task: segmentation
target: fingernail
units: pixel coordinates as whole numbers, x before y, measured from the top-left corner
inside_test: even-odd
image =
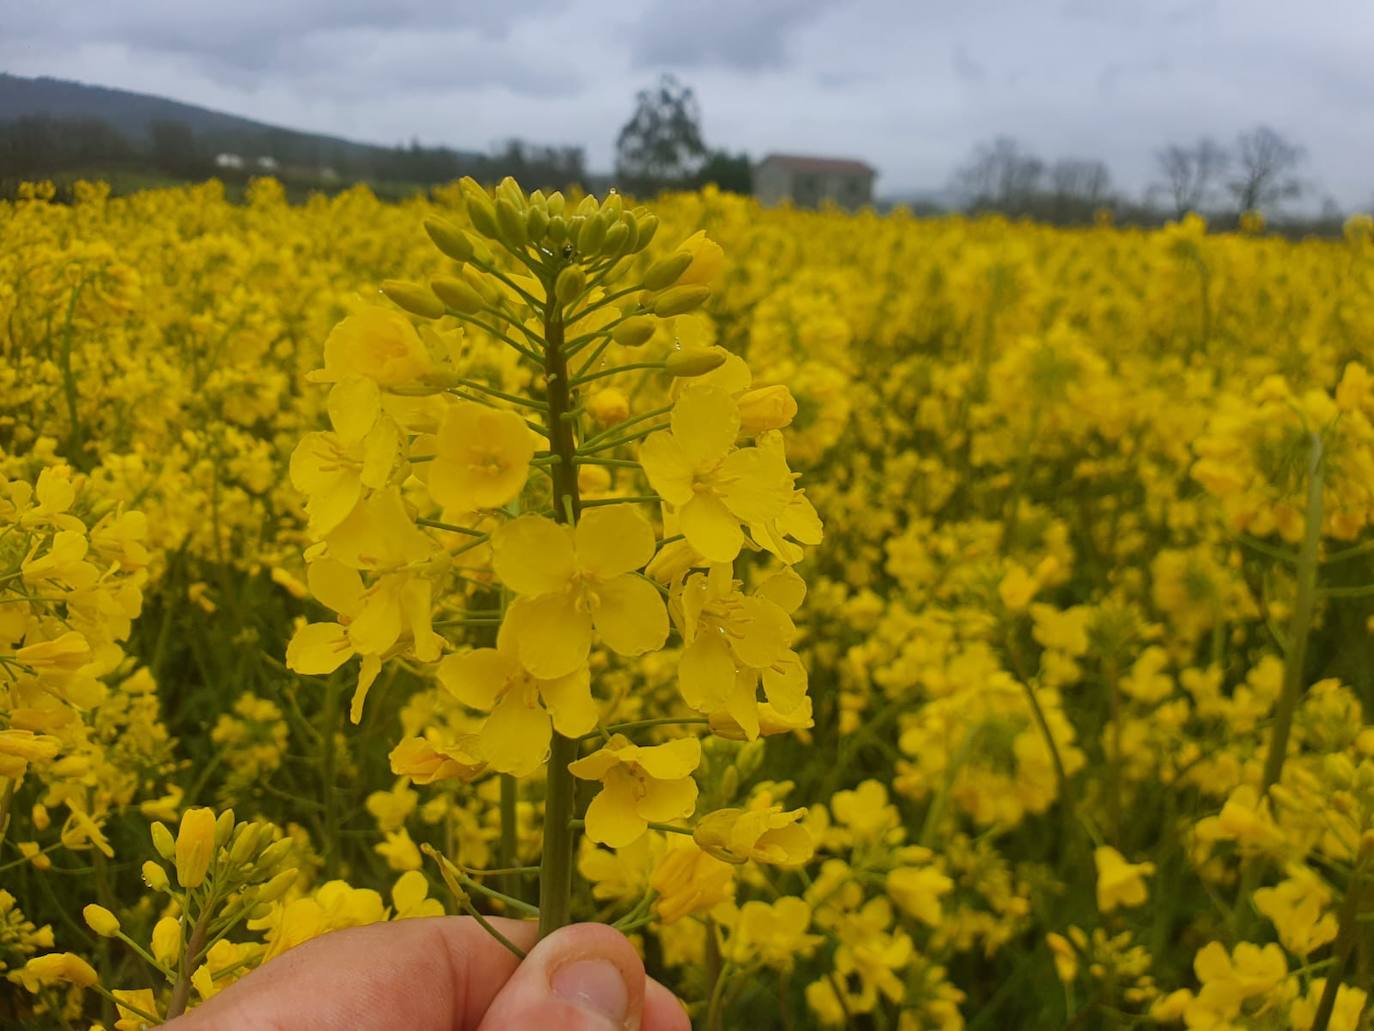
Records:
[[[628,989],[621,973],[615,965],[603,959],[585,959],[574,961],[558,968],[551,977],[550,984],[555,995],[571,1002],[583,1009],[605,1017],[618,1025],[623,1023],[628,1015],[629,1001]]]

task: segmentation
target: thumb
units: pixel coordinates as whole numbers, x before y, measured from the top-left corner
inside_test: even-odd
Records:
[[[552,1028],[562,1031],[640,1031],[645,998],[645,974],[642,962],[630,942],[616,930],[602,924],[575,924],[552,933],[534,947],[490,1005],[478,1031],[541,1031]]]

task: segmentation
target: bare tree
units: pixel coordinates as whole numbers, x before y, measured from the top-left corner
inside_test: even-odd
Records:
[[[1229,164],[1230,156],[1221,145],[1208,138],[1201,138],[1192,146],[1172,144],[1157,151],[1156,160],[1165,179],[1164,183],[1156,187],[1169,195],[1177,218],[1181,218],[1190,211],[1197,211],[1210,199],[1214,190]]]
[[[1276,131],[1266,126],[1259,126],[1239,136],[1237,140],[1237,167],[1235,175],[1227,184],[1241,211],[1258,210],[1276,206],[1281,200],[1298,196],[1302,188],[1301,182],[1292,174],[1304,157],[1303,148],[1287,140]]]
[[[1031,202],[1038,191],[1046,167],[1040,159],[1023,151],[1019,143],[1010,137],[998,137],[993,142],[977,145],[969,162],[955,172],[954,186],[972,207],[989,206],[1008,211],[1022,210]]]
[[[1059,159],[1050,169],[1051,191],[1058,202],[1094,207],[1106,200],[1110,191],[1111,175],[1105,163],[1099,160],[1075,159]]]

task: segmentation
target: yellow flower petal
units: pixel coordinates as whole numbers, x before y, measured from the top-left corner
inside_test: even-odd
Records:
[[[635,760],[642,769],[652,777],[662,780],[674,780],[687,777],[699,766],[701,751],[700,742],[696,737],[680,738],[660,745],[638,748]]]
[[[715,700],[723,697],[735,680],[735,661],[730,649],[716,632],[708,632],[697,637],[681,654],[678,667],[679,689],[685,702],[696,711],[710,713]]]
[[[593,798],[586,811],[585,826],[587,836],[593,841],[618,849],[631,844],[647,830],[647,821],[636,813],[637,783],[631,773],[613,770],[604,783],[602,790]]]
[[[325,606],[344,616],[352,616],[361,604],[364,588],[361,578],[358,573],[334,559],[326,557],[312,562],[307,569],[307,581],[311,594]]]
[[[656,542],[653,529],[643,515],[627,504],[593,509],[584,514],[575,531],[576,560],[579,567],[599,577],[608,579],[643,567],[653,556]]]
[[[348,636],[346,628],[335,622],[304,625],[296,632],[287,646],[286,663],[291,670],[308,675],[325,675],[333,672],[355,653]]]
[[[679,780],[649,780],[644,787],[644,792],[636,807],[637,814],[650,822],[665,822],[689,816],[694,808],[698,792],[696,783],[690,777]]]
[[[732,562],[743,545],[744,536],[737,518],[715,494],[701,493],[693,496],[679,511],[679,524],[688,542],[705,558],[713,562]]]
[[[688,502],[693,496],[694,469],[685,451],[669,431],[659,431],[649,436],[640,448],[640,463],[653,489],[670,504],[680,506]]]
[[[497,700],[507,689],[511,680],[520,673],[518,667],[511,659],[492,648],[482,648],[471,651],[446,656],[440,663],[436,671],[437,679],[448,692],[465,705],[478,710],[489,711],[495,706]]]
[[[673,436],[689,460],[695,465],[712,464],[724,457],[734,443],[739,431],[740,419],[738,408],[733,399],[718,387],[706,386],[689,388],[675,402],[671,415],[671,425]]]
[[[342,442],[347,445],[361,441],[368,433],[376,422],[381,410],[381,392],[374,380],[358,377],[350,377],[337,382],[331,389],[328,397],[327,406],[330,423]]]
[[[598,605],[593,614],[595,628],[607,645],[621,655],[636,656],[660,648],[665,642],[669,627],[666,609],[658,590],[650,583],[629,573],[615,578],[597,588]]]
[[[375,655],[364,655],[360,664],[359,679],[350,706],[350,721],[356,725],[360,722],[365,699],[373,683],[380,672],[381,666],[380,656]]]
[[[520,692],[509,692],[496,707],[483,725],[478,735],[479,751],[492,769],[515,776],[527,776],[539,767],[547,757],[550,741],[550,722],[548,714],[540,707],[528,704],[519,696]]]
[[[503,584],[520,595],[542,595],[562,591],[576,572],[572,533],[568,528],[541,516],[528,515],[516,518],[497,529],[492,535],[493,567]]]
[[[569,675],[539,682],[539,692],[545,706],[550,711],[555,729],[565,737],[577,737],[590,732],[596,727],[599,713],[590,688],[590,671],[584,666]]]
[[[591,644],[592,619],[589,614],[578,610],[569,594],[551,594],[533,598],[525,597],[517,599],[509,609],[499,633],[509,646],[513,645],[521,663],[528,672],[541,679],[551,679],[567,675],[586,664]]]

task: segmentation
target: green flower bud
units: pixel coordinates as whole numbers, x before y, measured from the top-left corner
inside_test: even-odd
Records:
[[[529,207],[543,207],[547,202],[542,189],[537,189],[528,195],[527,203]]]
[[[381,290],[396,305],[411,314],[427,319],[436,319],[445,314],[444,307],[431,292],[418,284],[397,280],[387,280],[382,283]]]
[[[722,778],[722,783],[721,787],[723,796],[728,799],[733,799],[738,791],[740,782],[740,775],[738,769],[734,766],[727,767]]]
[[[524,216],[521,211],[504,196],[497,198],[495,212],[501,240],[512,251],[523,249],[528,243],[528,236]]]
[[[232,809],[225,809],[216,820],[214,842],[216,847],[223,847],[230,838],[235,826],[235,817]]]
[[[544,238],[549,224],[549,216],[546,208],[542,205],[536,206],[531,205],[526,216],[526,227],[529,240],[536,243]]]
[[[481,235],[494,240],[500,240],[500,236],[495,207],[483,193],[482,195],[470,195],[467,199],[467,206],[469,218],[473,226]]]
[[[555,297],[560,303],[565,304],[569,303],[582,293],[586,286],[586,273],[580,265],[569,265],[560,271],[555,283]]]
[[[579,214],[575,214],[568,219],[568,241],[575,247],[579,247],[580,236],[587,221],[585,216]]]
[[[612,338],[619,345],[630,347],[641,346],[652,338],[656,329],[656,321],[650,316],[641,315],[629,318],[622,322],[612,330]]]
[[[741,778],[747,779],[753,776],[760,767],[764,758],[765,743],[760,737],[741,748],[735,760],[735,766],[738,770]]]
[[[633,253],[638,250],[639,218],[634,212],[628,211],[622,213],[621,222],[627,229],[627,240],[623,249],[623,253]]]
[[[165,860],[173,860],[175,853],[175,840],[169,829],[159,821],[155,821],[151,826],[151,838],[156,851]]]
[[[473,241],[467,233],[448,222],[437,218],[426,218],[423,224],[426,233],[438,249],[449,258],[459,262],[466,262],[472,259],[474,255]]]
[[[257,866],[263,870],[271,869],[283,860],[290,852],[293,844],[289,838],[282,838],[269,845],[259,856]]]
[[[657,261],[646,271],[643,280],[645,288],[652,291],[664,290],[676,282],[691,264],[694,256],[684,251],[680,251]]]
[[[246,865],[256,853],[261,837],[262,825],[256,823],[240,825],[232,841],[229,854],[230,861],[234,866],[239,867]]]
[[[604,199],[600,207],[601,212],[605,214],[613,221],[618,218],[623,210],[623,197],[619,192],[612,190]]]
[[[430,282],[430,288],[441,303],[448,308],[464,314],[474,314],[484,309],[485,303],[481,295],[461,279],[450,277],[434,277]]]
[[[284,895],[295,882],[298,876],[298,870],[291,868],[278,873],[263,885],[258,893],[258,901],[262,903],[269,903],[275,901]]]
[[[497,198],[506,200],[519,211],[523,212],[528,203],[526,196],[516,180],[510,176],[506,176],[498,183],[495,192]]]
[[[671,288],[659,295],[652,307],[654,314],[660,317],[669,317],[684,314],[699,308],[710,295],[710,288],[699,283]]]
[[[605,218],[599,213],[588,218],[583,226],[577,242],[579,252],[588,256],[593,256],[601,253],[607,230],[607,223]]]
[[[589,195],[584,197],[577,207],[575,214],[588,219],[599,211],[599,206],[594,196]]]
[[[547,206],[550,217],[562,215],[564,211],[566,203],[566,199],[560,191],[554,191],[547,199]]]
[[[553,214],[550,218],[547,234],[550,241],[556,245],[560,245],[566,241],[569,235],[568,224],[561,214]]]
[[[665,369],[670,376],[681,378],[689,378],[705,374],[721,366],[725,360],[725,353],[719,349],[700,349],[694,348],[677,350],[671,353],[665,361]]]
[[[657,230],[659,223],[658,218],[651,214],[639,216],[638,223],[638,233],[634,250],[641,251],[651,242]]]
[[[485,304],[489,307],[498,308],[502,307],[503,295],[497,286],[492,283],[486,276],[470,266],[464,266],[460,271],[462,279],[483,298]]]
[[[629,226],[623,222],[617,222],[606,231],[602,251],[609,255],[619,254],[624,250],[629,237]]]

